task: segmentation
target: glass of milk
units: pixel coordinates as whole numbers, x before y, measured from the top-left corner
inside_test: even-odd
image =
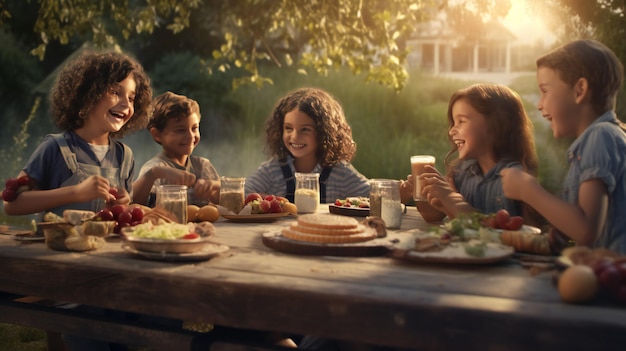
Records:
[[[296,172],[295,175],[296,184],[295,191],[294,200],[298,213],[313,213],[317,211],[320,201],[319,173],[304,173]]]
[[[382,183],[378,184],[378,191],[380,195],[380,207],[381,217],[385,223],[386,227],[390,229],[396,229],[400,228],[402,219],[403,210],[401,200],[400,190],[401,180],[389,180]]]

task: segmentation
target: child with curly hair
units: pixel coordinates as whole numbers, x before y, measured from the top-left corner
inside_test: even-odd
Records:
[[[575,40],[559,47],[537,60],[537,81],[541,96],[537,107],[549,122],[555,138],[575,138],[568,150],[567,157],[569,169],[563,184],[563,192],[560,198],[545,190],[536,179],[514,169],[501,170],[501,176],[505,195],[510,198],[521,200],[533,207],[551,223],[553,243],[561,243],[562,235],[580,245],[609,249],[626,255],[626,158],[626,136],[624,124],[619,121],[615,112],[617,96],[623,84],[624,67],[616,55],[606,45],[594,40]]]
[[[450,98],[447,115],[449,124],[448,135],[451,147],[445,159],[446,173],[445,177],[438,173],[434,167],[426,166],[426,173],[420,175],[426,185],[422,188],[422,194],[427,197],[428,202],[417,201],[416,206],[427,221],[441,220],[446,215],[452,219],[459,214],[475,212],[494,213],[501,209],[505,209],[512,215],[517,216],[522,215],[534,224],[538,218],[520,202],[505,197],[499,171],[509,168],[516,168],[532,177],[537,175],[538,161],[532,131],[532,123],[526,113],[519,95],[506,86],[495,84],[476,84],[455,92]],[[408,194],[412,193],[413,187],[412,178],[403,184],[403,193]]]
[[[181,184],[189,187],[188,203],[203,206],[210,202],[215,203],[219,202],[220,180],[219,174],[209,159],[191,154],[200,141],[200,108],[197,102],[190,98],[170,92],[166,92],[154,98],[152,117],[149,122],[147,128],[155,141],[162,146],[162,151],[143,165],[133,186],[133,201],[153,207],[156,199],[156,186],[163,184]]]
[[[152,95],[150,81],[140,64],[127,55],[117,52],[98,52],[90,51],[83,54],[66,65],[59,74],[50,94],[51,111],[53,120],[62,133],[48,135],[33,153],[18,177],[28,176],[29,184],[10,201],[4,201],[4,211],[10,215],[21,215],[50,211],[62,216],[64,209],[90,210],[95,212],[114,203],[129,204],[134,168],[134,158],[131,149],[117,139],[129,133],[143,128],[148,121]]]
[[[264,196],[268,194],[283,196],[294,202],[295,182],[294,172],[309,173],[320,173],[320,198],[322,203],[334,202],[338,198],[345,198],[349,196],[369,196],[369,180],[355,169],[350,163],[356,152],[356,144],[353,140],[351,128],[347,122],[341,104],[326,91],[316,88],[302,88],[291,92],[279,100],[266,124],[266,149],[273,159],[263,162],[255,172],[246,179],[245,190],[247,194],[258,193]]]

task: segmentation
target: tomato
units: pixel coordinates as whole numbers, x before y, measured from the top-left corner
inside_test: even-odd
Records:
[[[523,224],[523,218],[520,216],[512,216],[506,224],[506,227],[503,229],[512,230],[518,230],[522,228]]]
[[[498,211],[497,211],[495,216],[497,228],[502,229],[507,229],[507,224],[509,221],[511,217],[509,213],[506,209],[502,209]]]
[[[260,201],[264,199],[262,197],[260,194],[256,193],[252,193],[248,195],[247,196],[244,203],[247,204],[250,202],[258,200]]]
[[[482,225],[489,228],[493,228],[496,229],[497,227],[496,218],[493,216],[487,218],[483,221]]]
[[[189,233],[185,235],[181,238],[184,239],[190,240],[199,238],[199,235],[195,233]]]

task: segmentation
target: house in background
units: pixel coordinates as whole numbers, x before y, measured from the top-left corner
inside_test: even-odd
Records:
[[[410,68],[419,68],[425,72],[430,72],[434,74],[456,72],[469,72],[473,73],[490,72],[497,72],[510,73],[512,69],[512,44],[518,38],[501,23],[495,21],[484,24],[481,29],[473,33],[457,33],[442,20],[436,21],[423,22],[406,42],[406,47],[411,51],[406,60]]]

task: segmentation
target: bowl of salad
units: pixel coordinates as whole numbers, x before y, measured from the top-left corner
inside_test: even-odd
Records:
[[[209,238],[213,231],[203,228],[198,228],[197,224],[191,223],[184,224],[172,223],[153,224],[148,222],[140,224],[135,226],[123,228],[121,232],[124,241],[137,251],[163,253],[194,253],[202,250],[211,243]]]

